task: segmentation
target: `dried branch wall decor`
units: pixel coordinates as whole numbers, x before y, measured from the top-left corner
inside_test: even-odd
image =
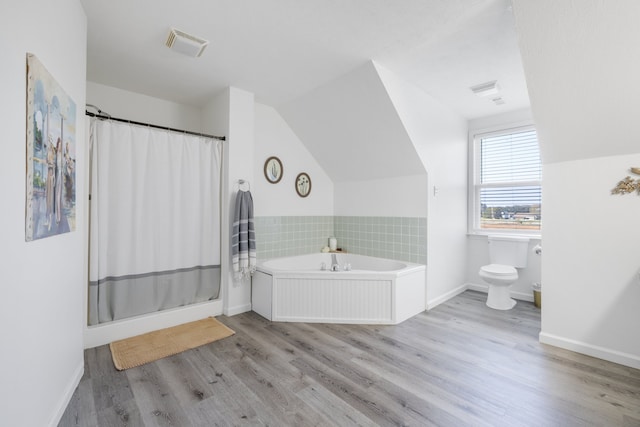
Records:
[[[635,179],[630,176],[626,176],[623,180],[619,181],[616,187],[611,190],[611,194],[623,194],[636,193],[640,196],[640,178]],[[631,174],[640,175],[640,167],[631,167],[630,170]]]

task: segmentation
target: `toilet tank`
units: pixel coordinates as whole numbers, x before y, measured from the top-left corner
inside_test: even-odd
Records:
[[[506,236],[488,236],[489,252],[490,262],[493,264],[498,264],[509,265],[518,268],[526,267],[528,256],[528,248],[529,238],[524,237]]]

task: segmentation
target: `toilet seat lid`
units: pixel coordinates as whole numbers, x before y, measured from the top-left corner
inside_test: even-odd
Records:
[[[505,265],[499,264],[489,264],[480,268],[487,273],[497,276],[502,276],[513,275],[515,272],[517,275],[517,270],[512,266]]]

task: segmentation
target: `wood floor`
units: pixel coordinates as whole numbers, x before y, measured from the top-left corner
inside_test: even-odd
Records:
[[[468,291],[397,326],[271,323],[252,312],[218,319],[236,331],[232,337],[149,364],[121,372],[114,370],[107,345],[85,351],[85,374],[59,426],[220,426],[233,425],[305,426],[398,425],[427,426],[640,426],[640,371],[538,343],[540,313],[530,302],[519,302],[512,311],[496,311],[485,307],[486,294]]]

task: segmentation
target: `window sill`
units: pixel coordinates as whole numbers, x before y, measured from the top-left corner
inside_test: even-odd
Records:
[[[542,238],[541,233],[533,233],[511,232],[502,230],[500,231],[480,231],[468,232],[467,235],[468,238],[477,239],[484,239],[489,236],[510,236],[514,237],[527,238],[531,240],[541,240]]]

